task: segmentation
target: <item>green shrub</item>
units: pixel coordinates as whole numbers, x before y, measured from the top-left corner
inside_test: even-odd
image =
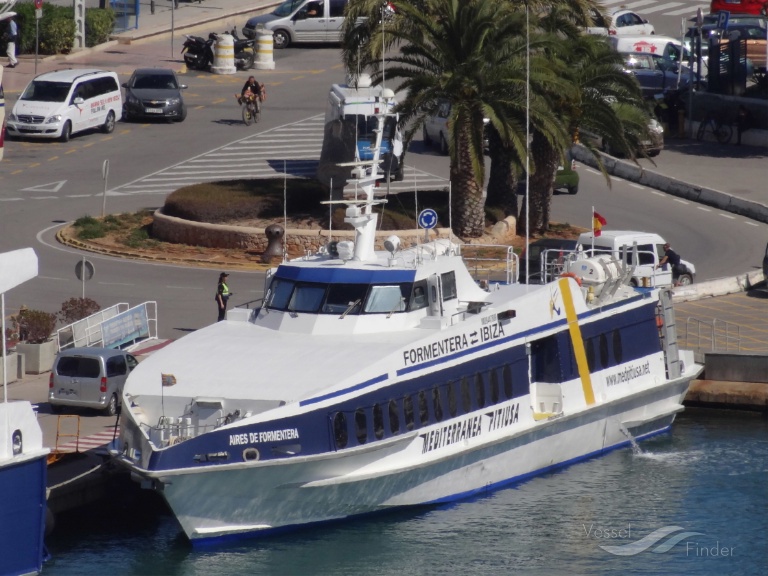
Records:
[[[26,340],[28,343],[39,344],[49,340],[56,326],[56,315],[38,310],[25,310],[20,321],[25,324],[26,332]],[[22,330],[20,326],[20,334]]]
[[[93,8],[86,9],[85,18],[86,47],[90,47],[107,42],[114,29],[115,19],[115,13],[110,9],[100,9]]]
[[[77,230],[76,236],[80,239],[85,240],[104,237],[106,234],[106,228],[103,222],[90,216],[83,216],[75,221],[74,226]]]
[[[41,24],[40,45],[39,51],[42,53],[51,54],[66,53],[70,52],[74,43],[75,24],[74,19],[55,18],[48,21],[43,20]]]
[[[70,324],[87,317],[97,312],[101,309],[99,304],[90,298],[85,298],[73,297],[63,302],[58,316],[64,324]]]
[[[74,227],[79,227],[92,226],[98,223],[98,220],[93,217],[89,215],[87,215],[77,219],[74,223]]]

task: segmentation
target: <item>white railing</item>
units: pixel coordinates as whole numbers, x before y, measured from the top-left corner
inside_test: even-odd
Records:
[[[509,245],[480,245],[466,244],[461,247],[461,255],[470,273],[477,282],[487,284],[495,282],[501,282],[509,284],[517,283],[519,271],[518,256]]]
[[[119,303],[99,311],[94,314],[60,329],[56,333],[56,339],[58,350],[79,347],[99,347],[105,345],[105,324],[109,335],[108,346],[122,346],[135,344],[139,341],[157,338],[157,302],[149,301],[132,308],[126,303]],[[130,317],[126,319],[126,329],[121,332],[121,339],[116,343],[114,336],[108,332],[114,329],[117,317],[122,315],[131,316],[131,312],[141,315],[142,330],[137,330],[136,318]]]
[[[704,320],[692,317],[686,318],[684,339],[686,346],[700,352],[706,351],[717,352],[739,352],[741,341],[739,325],[718,319]]]

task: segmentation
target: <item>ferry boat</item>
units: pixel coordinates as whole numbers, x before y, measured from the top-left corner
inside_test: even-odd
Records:
[[[399,507],[447,502],[484,492],[620,447],[670,428],[691,380],[702,370],[689,351],[678,350],[671,291],[629,286],[632,270],[626,255],[577,256],[562,276],[543,286],[515,283],[511,255],[502,282],[479,282],[473,277],[458,244],[441,237],[405,248],[396,236],[387,237],[377,250],[373,186],[378,176],[376,162],[356,167],[365,195],[347,202],[346,219],[355,229],[355,240],[329,244],[315,254],[284,261],[267,275],[264,298],[257,310],[230,309],[227,319],[186,336],[139,363],[124,387],[119,439],[112,448],[113,457],[146,486],[161,492],[193,545],[247,537]]]
[[[47,456],[50,449],[43,447],[43,437],[34,408],[28,401],[9,401],[7,391],[8,378],[6,362],[2,362],[7,352],[3,337],[0,361],[2,374],[3,396],[0,406],[0,574],[38,574],[41,570],[46,554],[44,544],[46,506]],[[37,257],[31,248],[0,254],[0,286],[2,333],[5,334],[5,292],[37,275]]]

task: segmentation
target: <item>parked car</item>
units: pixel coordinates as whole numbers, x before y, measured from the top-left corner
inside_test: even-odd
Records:
[[[125,382],[129,374],[138,364],[137,359],[126,351],[108,348],[90,347],[80,347],[61,350],[54,361],[49,380],[49,403],[54,411],[59,411],[64,407],[79,407],[100,409],[110,416],[116,414]]]
[[[437,146],[441,154],[447,155],[449,153],[448,138],[448,120],[450,116],[451,108],[451,103],[446,101],[439,103],[437,114],[426,118],[422,128],[423,141],[425,145],[430,145]],[[488,139],[486,134],[483,141],[483,146],[485,152],[488,148]],[[489,120],[486,118],[483,123],[487,126]]]
[[[609,35],[650,35],[655,34],[655,29],[653,25],[633,11],[624,9],[620,9],[612,12],[611,17],[611,22],[608,31]]]
[[[687,89],[690,84],[690,70],[686,67],[665,59],[658,54],[642,53],[624,53],[624,71],[635,76],[641,87],[643,97],[649,99],[659,94],[664,94],[670,91]]]
[[[600,12],[593,8],[589,9],[593,21],[591,26],[586,27],[585,32],[589,34],[605,36],[609,36],[609,31],[610,19],[606,19]]]
[[[553,190],[556,191],[565,189],[568,193],[573,195],[578,193],[580,177],[577,171],[577,165],[570,152],[566,151],[566,160],[563,165],[558,166],[553,185]]]
[[[341,39],[341,30],[345,20],[344,12],[349,0],[287,0],[275,8],[272,13],[259,15],[248,20],[242,31],[245,38],[255,38],[257,28],[261,27],[273,31],[273,40],[274,48],[281,49],[298,42],[329,43],[339,43]]]
[[[142,68],[134,71],[128,82],[121,84],[125,91],[123,116],[126,121],[130,121],[141,118],[162,118],[179,122],[183,121],[187,114],[187,109],[183,100],[182,91],[188,87],[179,83],[174,71],[170,69],[156,68]]]
[[[728,11],[742,14],[765,15],[768,10],[768,0],[711,0],[710,11],[714,16],[721,11]]]
[[[7,119],[7,136],[56,139],[66,143],[72,134],[96,128],[110,134],[122,116],[122,98],[116,72],[93,69],[67,69],[37,75],[26,87]]]
[[[664,148],[664,129],[660,122],[654,118],[650,118],[648,124],[646,135],[638,141],[638,147],[634,153],[642,153],[648,156],[653,157],[659,155]],[[580,128],[579,132],[582,142],[587,142],[595,148],[603,151],[607,154],[614,156],[620,155],[620,151],[616,145],[611,143],[604,135],[596,133],[584,128]]]
[[[577,241],[572,239],[552,238],[541,238],[529,244],[527,251],[523,250],[520,256],[520,272],[518,281],[525,284],[525,270],[529,270],[529,283],[541,283],[551,280],[562,272],[564,260],[569,254],[574,252],[577,246]],[[542,267],[544,260],[546,264]]]
[[[584,232],[578,237],[577,249],[585,252],[589,255],[609,254],[618,260],[622,259],[622,249],[626,246],[627,260],[632,264],[634,246],[637,246],[637,261],[629,284],[636,287],[667,287],[673,285],[673,273],[670,265],[666,264],[661,268],[656,268],[665,253],[663,246],[667,242],[659,235],[654,233],[603,229],[598,237],[594,237],[593,232]],[[681,263],[688,271],[679,275],[677,279],[677,285],[690,285],[695,280],[695,268],[693,264],[681,258]]]

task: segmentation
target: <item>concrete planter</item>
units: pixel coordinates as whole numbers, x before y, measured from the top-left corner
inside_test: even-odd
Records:
[[[51,370],[56,353],[56,344],[52,339],[41,344],[19,343],[16,347],[17,353],[25,355],[26,373],[31,374],[40,374]]]
[[[4,358],[5,362],[6,378],[7,383],[11,383],[23,377],[23,374],[19,374],[19,362],[20,356],[15,352],[8,352]],[[0,367],[0,385],[2,382],[2,367]]]

